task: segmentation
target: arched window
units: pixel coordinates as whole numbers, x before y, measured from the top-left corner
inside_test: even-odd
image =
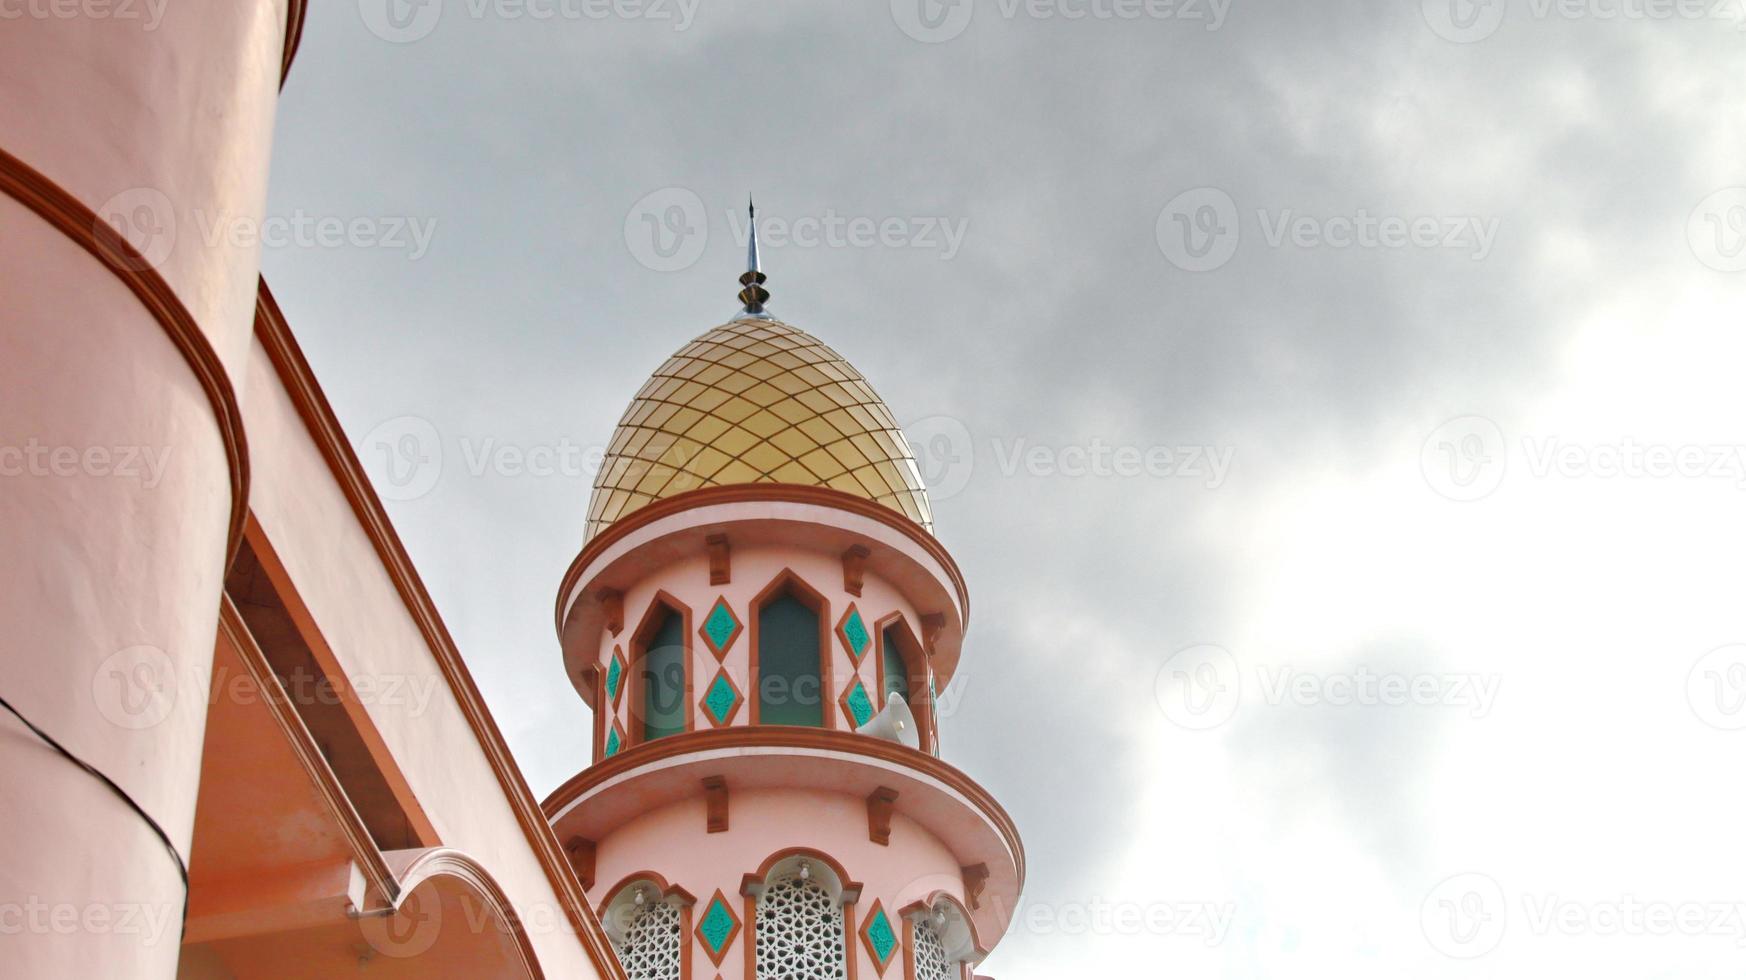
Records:
[[[921,644],[900,613],[894,613],[877,622],[878,646],[879,706],[884,707],[891,694],[897,694],[909,707],[917,723],[921,751],[937,751],[937,731],[933,699],[930,694],[927,658]]]
[[[688,611],[662,592],[652,603],[633,637],[632,647],[631,738],[639,744],[690,730],[690,711],[687,667]]]
[[[662,888],[659,882],[646,878],[628,882],[620,887],[601,912],[602,922],[629,980],[686,980],[688,922],[692,896],[677,888]]]
[[[749,876],[742,890],[755,898],[753,938],[756,980],[846,980],[848,947],[845,907],[859,898],[860,884],[845,881],[828,861],[796,853],[777,861],[761,876]]]
[[[784,572],[754,600],[753,656],[756,676],[753,721],[758,724],[826,727],[830,685],[827,602],[790,572]]]
[[[930,901],[916,903],[903,910],[900,917],[908,922],[911,941],[906,952],[909,957],[909,975],[916,980],[958,980],[966,974],[965,966],[979,962],[985,954],[976,938],[974,926],[965,909],[950,894],[936,893]]]

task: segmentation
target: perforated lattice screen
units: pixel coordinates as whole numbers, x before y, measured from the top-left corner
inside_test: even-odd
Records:
[[[756,980],[846,980],[844,916],[842,909],[817,881],[801,879],[797,874],[781,878],[769,885],[756,906]]]
[[[637,911],[627,932],[627,940],[619,951],[620,959],[630,980],[682,980],[680,967],[682,944],[680,910],[669,902],[654,902]]]
[[[953,980],[954,974],[943,945],[935,928],[928,922],[915,923],[913,934],[913,945],[916,980]]]

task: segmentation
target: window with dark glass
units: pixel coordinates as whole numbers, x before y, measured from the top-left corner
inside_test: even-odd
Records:
[[[895,693],[908,704],[911,692],[907,663],[903,655],[897,630],[893,627],[886,627],[882,637],[883,675],[884,680],[883,693],[878,704],[881,709],[889,700],[890,695]]]
[[[680,614],[669,610],[647,641],[642,660],[643,739],[647,741],[681,733],[686,729],[685,654],[683,619]]]
[[[825,721],[821,673],[820,622],[818,613],[791,594],[782,594],[765,603],[758,613],[758,688],[759,722],[763,724],[822,727]]]

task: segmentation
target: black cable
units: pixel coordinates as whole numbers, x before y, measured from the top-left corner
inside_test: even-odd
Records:
[[[19,712],[4,697],[0,697],[0,705],[14,716],[42,741],[83,770],[100,781],[140,816],[156,834],[176,863],[185,891],[189,888],[189,876],[187,867],[181,855],[167,834],[154,818],[141,807],[128,793],[105,774],[76,756]]]

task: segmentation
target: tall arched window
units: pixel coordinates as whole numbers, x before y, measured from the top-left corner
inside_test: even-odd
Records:
[[[632,702],[631,737],[636,742],[645,742],[688,731],[690,726],[687,668],[688,612],[664,594],[652,602],[632,641]]]
[[[746,891],[755,896],[753,940],[756,980],[846,980],[848,951],[845,906],[859,897],[859,884],[845,883],[839,874],[824,862],[798,854],[777,862],[762,878],[748,882]]]
[[[637,880],[621,886],[601,912],[602,922],[629,980],[686,980],[686,955],[690,896],[681,889],[663,888],[654,880]]]
[[[759,724],[822,727],[826,726],[830,683],[828,626],[828,609],[824,598],[805,586],[798,578],[785,571],[755,601],[753,655],[756,669],[754,722]]]
[[[882,708],[894,692],[905,701],[916,720],[921,750],[937,753],[937,720],[934,716],[934,705],[929,688],[928,662],[923,646],[900,613],[894,613],[877,622],[878,648],[879,704]]]

